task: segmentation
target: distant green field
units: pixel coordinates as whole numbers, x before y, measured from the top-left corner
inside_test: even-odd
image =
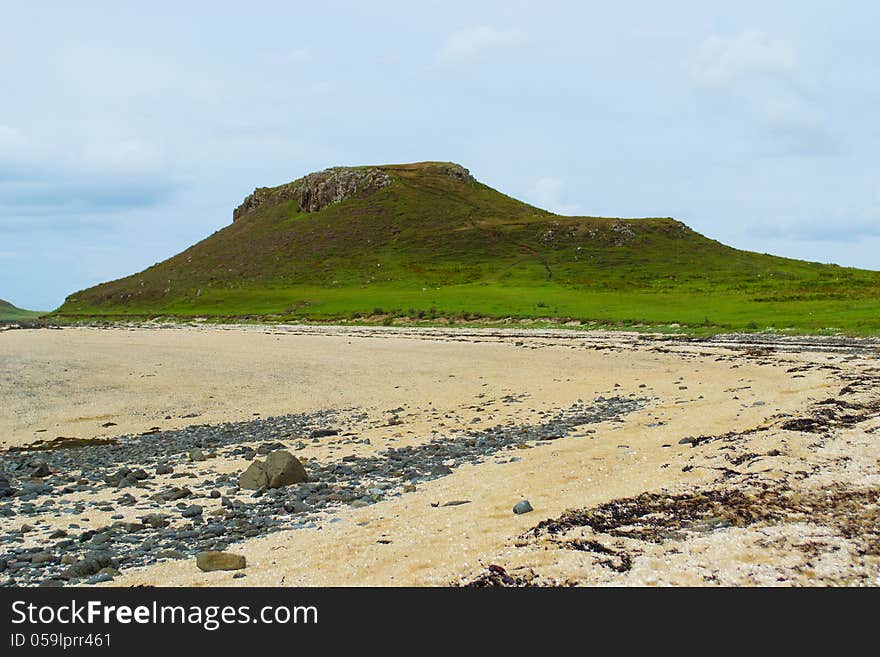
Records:
[[[512,199],[472,179],[451,175],[448,162],[380,167],[394,182],[368,195],[349,198],[315,212],[305,212],[277,188],[267,191],[270,200],[189,249],[140,273],[72,294],[54,315],[56,319],[170,317],[286,321],[441,322],[490,323],[495,320],[548,318],[557,324],[573,320],[614,326],[695,332],[774,329],[805,333],[841,332],[864,335],[880,334],[880,273],[736,250],[710,239],[669,218],[625,219],[559,216]]]
[[[761,299],[729,291],[715,293],[679,291],[652,292],[640,291],[592,291],[553,285],[512,288],[481,284],[471,284],[424,290],[393,286],[330,289],[317,287],[275,288],[241,288],[208,291],[195,303],[184,300],[150,308],[132,307],[106,315],[101,307],[84,308],[81,315],[107,319],[167,317],[188,318],[196,316],[217,319],[257,319],[288,322],[305,321],[315,322],[358,321],[391,323],[398,317],[414,322],[435,323],[447,319],[476,324],[506,319],[549,319],[556,323],[578,320],[611,327],[631,327],[642,325],[646,329],[707,333],[724,330],[753,331],[772,329],[800,333],[841,332],[860,335],[880,335],[880,303],[876,298],[804,299]]]
[[[43,311],[32,311],[19,308],[6,301],[0,299],[0,321],[13,321],[18,320],[33,319],[46,313]]]

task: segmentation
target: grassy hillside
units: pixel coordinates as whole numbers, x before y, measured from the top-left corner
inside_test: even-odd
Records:
[[[158,316],[256,317],[287,321],[327,321],[363,318],[390,321],[393,316],[417,319],[556,318],[615,324],[744,329],[778,328],[812,332],[839,329],[857,333],[880,333],[880,273],[811,263],[733,249],[697,233],[671,218],[622,219],[558,216],[503,195],[444,162],[371,167],[389,176],[390,184],[307,213],[282,187],[262,191],[262,203],[238,215],[236,221],[185,251],[142,272],[70,295],[56,315],[63,317],[135,317]]]
[[[32,311],[19,308],[6,301],[0,299],[0,321],[10,321],[28,319],[32,319],[44,314],[42,311]]]

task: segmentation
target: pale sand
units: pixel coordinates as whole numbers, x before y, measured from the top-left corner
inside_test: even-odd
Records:
[[[331,408],[359,408],[370,415],[358,432],[373,444],[347,447],[345,453],[368,454],[388,446],[429,441],[432,432],[515,421],[532,423],[538,414],[602,395],[638,395],[651,401],[621,422],[590,426],[597,431],[587,437],[569,437],[515,453],[522,461],[465,466],[406,495],[360,509],[343,509],[318,529],[280,532],[232,546],[248,558],[247,577],[233,580],[231,572],[201,573],[190,559],[126,571],[112,585],[441,585],[476,575],[490,562],[512,569],[531,568],[554,583],[773,583],[785,559],[751,551],[753,561],[771,563],[766,579],[744,570],[725,540],[742,552],[755,538],[736,538],[736,527],[690,540],[707,564],[681,563],[681,549],[648,551],[630,572],[618,576],[584,553],[518,546],[516,535],[568,509],[663,489],[681,491],[717,481],[725,445],[713,443],[700,449],[678,444],[679,438],[769,428],[755,436],[762,454],[780,448],[782,455],[765,460],[760,476],[770,481],[791,476],[807,464],[825,463],[822,477],[876,487],[879,449],[864,431],[857,431],[858,453],[837,478],[829,468],[835,462],[810,447],[816,436],[778,430],[780,415],[799,415],[813,403],[839,393],[842,373],[876,371],[873,355],[848,356],[830,353],[788,353],[766,356],[711,345],[646,341],[630,335],[484,332],[257,328],[113,329],[17,330],[0,333],[0,440],[5,448],[55,436],[99,437],[184,426]],[[238,472],[246,462],[214,459],[199,468]],[[333,459],[334,451],[322,443],[296,455]],[[476,412],[485,399],[497,400],[507,394],[525,395],[523,403],[494,403]],[[536,511],[517,517],[510,509],[521,498],[529,498]],[[388,410],[401,407],[402,426],[383,426]],[[470,504],[435,508],[431,503],[471,499]],[[797,365],[809,366],[795,377],[785,370]],[[852,568],[850,562],[838,564],[838,572]],[[706,578],[713,568],[725,577]],[[443,420],[427,413],[432,406]]]

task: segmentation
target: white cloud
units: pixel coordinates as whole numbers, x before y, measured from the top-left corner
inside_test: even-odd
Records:
[[[551,176],[545,176],[536,181],[528,193],[528,198],[539,207],[561,215],[577,215],[581,210],[579,205],[566,202],[565,184],[558,178]]]
[[[504,30],[489,26],[481,26],[457,31],[450,35],[437,54],[437,60],[441,63],[448,64],[470,59],[484,52],[514,45],[523,42],[523,35],[519,30],[511,29]]]
[[[756,76],[787,76],[797,71],[798,61],[795,53],[790,44],[781,39],[771,37],[758,30],[746,30],[732,37],[713,35],[704,40],[701,45],[694,76],[703,84],[720,86]]]
[[[41,214],[62,215],[82,214],[86,218],[97,213],[155,206],[167,200],[179,185],[162,152],[156,146],[138,139],[99,139],[92,141],[60,141],[43,136],[33,137],[7,126],[0,126],[0,227],[9,230],[21,225],[33,223],[31,218]]]
[[[740,114],[754,125],[757,144],[754,150],[761,155],[785,156],[824,155],[837,152],[839,148],[818,98],[821,94],[810,91],[814,87],[791,44],[782,38],[771,36],[761,31],[749,29],[729,37],[712,35],[705,39],[699,48],[692,76],[701,88],[723,99],[726,108]]]

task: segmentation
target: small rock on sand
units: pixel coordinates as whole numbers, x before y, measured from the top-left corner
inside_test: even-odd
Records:
[[[226,552],[214,551],[202,551],[197,554],[196,561],[197,567],[202,571],[207,572],[221,570],[238,570],[246,567],[246,560],[244,556]]]
[[[513,507],[513,514],[524,514],[533,511],[533,507],[528,500],[522,500]]]

